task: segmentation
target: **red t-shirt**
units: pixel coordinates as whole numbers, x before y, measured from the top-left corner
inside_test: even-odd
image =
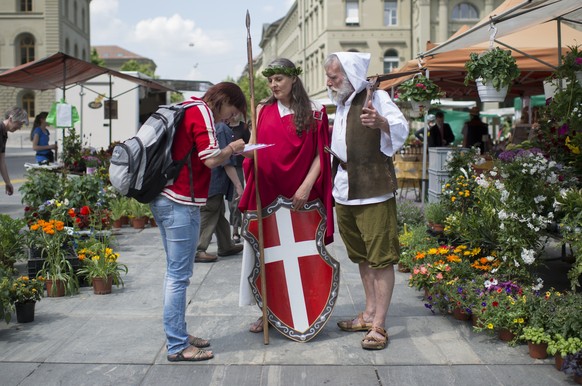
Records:
[[[211,170],[203,164],[203,160],[218,155],[220,151],[215,133],[212,111],[201,99],[192,96],[192,100],[203,102],[185,110],[184,118],[175,134],[172,150],[172,156],[174,160],[182,159],[195,144],[196,148],[191,155],[193,189],[194,201],[192,201],[190,185],[189,170],[186,164],[181,170],[174,182],[163,189],[162,194],[173,201],[183,204],[203,206],[207,199],[211,174]]]

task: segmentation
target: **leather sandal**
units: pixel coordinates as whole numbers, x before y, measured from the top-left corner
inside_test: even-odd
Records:
[[[210,341],[205,339],[189,335],[188,340],[190,345],[194,346],[198,348],[205,348],[210,346]]]
[[[171,362],[190,361],[202,361],[211,359],[215,356],[211,352],[201,349],[197,349],[193,356],[189,357],[185,357],[184,352],[188,349],[185,349],[180,352],[176,354],[168,355],[167,360]]]
[[[383,328],[373,326],[368,332],[361,342],[362,349],[373,350],[381,350],[385,348],[387,344],[389,339],[386,330]],[[369,334],[374,331],[383,337],[379,338]]]
[[[362,311],[357,317],[352,320],[343,320],[338,322],[337,324],[340,329],[344,331],[352,332],[361,331],[368,331],[372,326],[372,322],[365,322]],[[356,319],[356,323],[352,322]]]
[[[249,331],[255,333],[259,333],[264,331],[263,317],[259,317],[257,320],[250,325]]]

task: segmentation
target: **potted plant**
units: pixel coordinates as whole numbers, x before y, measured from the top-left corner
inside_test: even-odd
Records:
[[[567,355],[574,354],[577,352],[582,350],[582,340],[577,337],[570,337],[566,339],[563,335],[559,334],[555,334],[548,343],[547,353],[555,357],[555,365],[558,370],[562,370],[563,360]]]
[[[114,252],[109,246],[106,239],[100,240],[93,238],[80,243],[80,247],[77,252],[78,257],[82,265],[77,274],[85,277],[92,283],[95,294],[106,294],[111,293],[112,285],[123,286],[124,284],[121,274],[127,274],[128,270],[126,265],[118,262],[119,254]]]
[[[398,98],[399,100],[411,102],[413,111],[428,111],[431,105],[431,100],[437,100],[444,96],[444,93],[437,84],[430,79],[423,75],[419,74],[401,84],[398,88]]]
[[[87,174],[94,174],[99,166],[101,165],[101,161],[100,160],[97,156],[93,155],[87,155],[83,156],[83,161],[85,165]]]
[[[123,225],[122,220],[122,216],[127,216],[128,212],[128,203],[129,205],[128,199],[124,196],[118,196],[109,201],[109,212],[111,217],[113,221],[113,225],[115,228],[119,228]]]
[[[520,338],[527,341],[528,345],[529,355],[533,358],[539,359],[543,359],[547,357],[547,352],[548,344],[551,339],[550,335],[546,332],[543,327],[527,326],[523,328],[523,332]]]
[[[13,279],[14,269],[8,268],[0,264],[0,319],[4,319],[5,323],[9,323],[11,319],[11,314],[14,309],[14,304],[11,299],[10,294],[10,290],[12,286]]]
[[[480,54],[476,53],[471,53],[469,59],[465,64],[466,73],[465,80],[465,85],[469,85],[469,81],[476,81],[482,102],[502,102],[505,98],[506,93],[509,86],[520,74],[516,61],[511,55],[511,51],[502,49],[496,47]],[[490,91],[491,88],[498,92]]]
[[[424,215],[427,222],[430,228],[436,233],[442,233],[444,229],[444,224],[448,214],[446,207],[440,202],[432,202],[425,205],[424,211]]]
[[[76,293],[78,289],[78,284],[77,279],[71,264],[66,258],[69,249],[70,238],[65,229],[64,222],[59,220],[52,219],[48,221],[40,219],[30,225],[29,232],[29,244],[32,248],[36,248],[41,251],[41,256],[44,260],[41,270],[37,273],[37,277],[43,276],[46,280],[47,292],[48,296],[58,296],[71,295]]]
[[[582,350],[580,350],[575,353],[566,355],[564,358],[562,369],[565,373],[574,375],[574,381],[579,384],[582,384]]]
[[[25,248],[25,235],[22,231],[26,224],[24,220],[20,219],[14,219],[5,214],[0,214],[0,264],[9,268],[13,267],[15,262],[25,257],[24,246]]]
[[[25,323],[34,321],[34,317],[35,303],[41,300],[44,292],[44,280],[42,277],[36,278],[30,278],[27,276],[21,276],[14,280],[10,289],[10,297],[15,306],[17,319],[17,323]]]
[[[556,69],[555,76],[559,78],[571,79],[572,80],[576,79],[582,87],[582,53],[581,46],[568,46],[569,50],[567,54],[562,56],[562,64]]]
[[[148,204],[141,203],[136,200],[130,200],[128,207],[128,215],[132,222],[133,227],[136,229],[144,229],[147,217],[151,213]]]

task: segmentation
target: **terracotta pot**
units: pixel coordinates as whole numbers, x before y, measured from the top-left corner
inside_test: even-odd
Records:
[[[442,233],[444,230],[444,226],[443,224],[435,223],[432,226],[432,230],[436,233]]]
[[[110,276],[111,277],[103,278],[93,278],[92,281],[93,288],[94,292],[94,294],[101,295],[106,294],[110,294],[112,291],[113,278]]]
[[[515,334],[508,329],[506,328],[500,328],[498,331],[498,336],[500,340],[507,342],[511,341],[515,338]]]
[[[16,302],[15,305],[17,321],[19,323],[26,323],[34,321],[35,309],[35,301],[28,301],[26,302]]]
[[[556,353],[556,355],[554,357],[555,362],[555,366],[558,371],[560,371],[562,370],[563,362],[563,357],[558,353]]]
[[[425,287],[424,290],[424,300],[428,300],[432,295],[429,291],[429,289]]]
[[[543,359],[547,358],[548,354],[547,353],[547,347],[548,347],[547,343],[543,343],[537,344],[530,342],[528,342],[528,346],[529,352],[530,357],[537,359]]]
[[[483,323],[480,318],[476,315],[475,314],[471,314],[471,323],[473,327],[479,327],[479,328],[483,327]]]
[[[151,227],[157,227],[157,224],[154,217],[150,217],[149,219],[149,223]]]
[[[465,310],[459,307],[455,307],[453,310],[453,315],[455,319],[460,320],[466,321],[470,319],[471,317],[471,315],[465,312]]]
[[[47,279],[45,283],[46,284],[47,294],[48,297],[61,297],[65,295],[65,285],[64,281],[60,280],[55,280],[53,283],[53,280]],[[55,288],[52,288],[54,284]]]
[[[117,228],[117,229],[122,227],[123,223],[122,225],[122,221],[121,219],[117,219],[112,222],[112,226],[113,228]]]
[[[123,216],[120,217],[120,218],[122,226],[125,225],[129,225],[129,217],[125,215]]]
[[[138,219],[137,217],[132,219],[132,227],[135,229],[143,229],[145,226],[145,221],[143,217],[139,217]]]

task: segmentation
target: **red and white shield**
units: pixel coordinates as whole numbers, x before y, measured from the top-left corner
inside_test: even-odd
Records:
[[[338,296],[339,280],[339,263],[327,252],[324,242],[326,227],[326,213],[320,200],[308,202],[298,211],[292,211],[292,201],[280,196],[273,203],[263,208],[262,215],[267,298],[267,315],[270,324],[282,334],[293,340],[306,342],[313,338],[325,325],[333,310]],[[243,221],[243,235],[252,246],[255,253],[255,264],[249,278],[252,292],[258,305],[262,308],[262,300],[258,235],[257,212],[246,211]]]

